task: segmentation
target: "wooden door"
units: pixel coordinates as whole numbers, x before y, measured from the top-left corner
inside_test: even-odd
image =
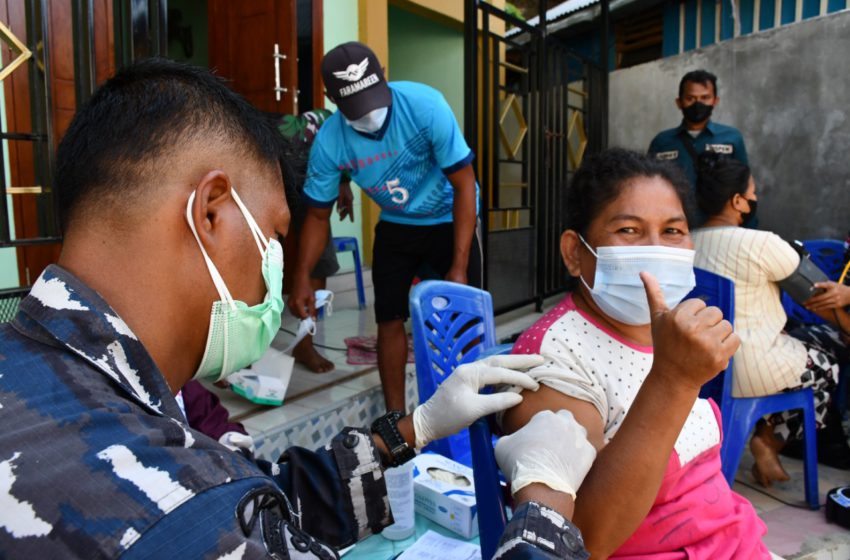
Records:
[[[210,66],[221,76],[229,81],[233,89],[244,96],[257,107],[268,112],[297,114],[297,35],[296,0],[209,0],[208,8],[209,26],[209,46]],[[275,44],[279,53],[276,61]]]
[[[28,287],[49,264],[57,261],[61,248],[61,240],[52,197],[51,159],[46,152],[55,148],[69,124],[76,109],[74,54],[75,47],[70,3],[66,0],[50,0],[44,4],[32,1],[0,0],[0,21],[8,28],[8,32],[32,51],[30,58],[4,78],[2,85],[5,98],[6,138],[8,145],[8,167],[1,161],[3,179],[7,179],[12,205],[4,210],[11,212],[14,228],[14,240],[3,234],[0,246],[16,248],[19,284]],[[99,83],[113,73],[112,6],[111,0],[94,0],[91,5],[96,77]],[[10,41],[7,37],[2,44],[3,61],[14,60],[18,53],[10,49]],[[47,20],[47,34],[41,37],[43,19]],[[49,95],[44,95],[44,87],[49,88]],[[46,13],[41,13],[41,6],[47,7]],[[35,32],[35,39],[27,34]]]

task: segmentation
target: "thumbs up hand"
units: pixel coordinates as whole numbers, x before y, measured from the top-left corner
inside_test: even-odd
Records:
[[[725,369],[740,344],[740,340],[729,321],[725,320],[719,308],[707,305],[701,299],[687,299],[671,310],[667,306],[657,279],[646,271],[639,275],[644,284],[649,305],[651,318],[651,328],[654,351],[653,370],[670,377],[671,383],[684,384],[689,388],[698,390],[706,382]]]

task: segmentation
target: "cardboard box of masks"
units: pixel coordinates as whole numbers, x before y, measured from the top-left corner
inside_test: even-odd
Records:
[[[473,470],[441,455],[430,453],[422,453],[414,459],[414,493],[416,513],[422,515],[467,539],[477,536],[479,531],[473,474]]]

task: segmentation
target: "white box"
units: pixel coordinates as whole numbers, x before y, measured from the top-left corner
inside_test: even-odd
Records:
[[[432,453],[422,453],[414,459],[414,489],[415,511],[420,514],[467,539],[477,536],[479,532],[473,473],[472,469],[440,455]]]

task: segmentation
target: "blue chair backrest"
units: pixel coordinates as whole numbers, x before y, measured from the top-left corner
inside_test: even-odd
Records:
[[[781,304],[788,318],[796,323],[803,325],[814,325],[826,323],[824,319],[795,302],[786,292],[781,292]]]
[[[492,300],[489,292],[468,286],[445,281],[426,281],[420,283],[413,289],[410,299],[415,360],[420,403],[426,401],[458,365],[476,360],[484,349],[494,346],[496,342]],[[427,448],[450,458],[471,466],[468,437],[466,431],[460,434],[434,442]]]
[[[724,318],[734,325],[735,307],[734,284],[732,280],[708,271],[695,267],[694,271],[696,279],[695,289],[686,297],[702,299],[708,305],[717,307],[722,311]],[[701,398],[713,398],[720,408],[724,410],[724,400],[732,397],[732,359],[727,368],[710,381],[704,384],[700,394]]]
[[[845,264],[844,259],[844,246],[842,241],[831,239],[817,239],[815,240],[807,240],[802,242],[805,249],[810,253],[812,261],[827,274],[830,280],[837,281],[842,271]]]

